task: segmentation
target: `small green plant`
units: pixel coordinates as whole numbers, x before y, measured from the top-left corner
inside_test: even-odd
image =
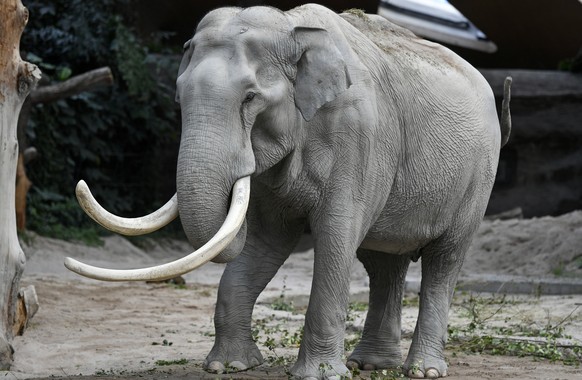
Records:
[[[289,365],[292,363],[293,359],[285,356],[279,355],[276,350],[277,346],[276,342],[274,338],[268,335],[263,343],[267,347],[271,353],[267,358],[267,362],[274,365],[279,365],[284,367],[285,373],[289,376],[291,376]]]
[[[184,358],[180,359],[174,360],[158,360],[154,363],[158,366],[162,366],[179,365],[183,365],[188,363],[188,360]]]
[[[474,330],[482,326],[486,321],[490,320],[501,311],[506,304],[506,295],[504,294],[500,296],[494,296],[487,298],[475,296],[471,293],[468,298],[461,303],[461,307],[466,310],[466,315],[470,318],[469,329]],[[490,311],[492,305],[499,305],[492,311]]]
[[[292,332],[283,327],[286,322],[273,324],[275,320],[275,314],[269,317],[260,319],[254,321],[254,327],[251,333],[254,341],[261,344],[267,348],[271,354],[266,357],[266,361],[271,364],[283,366],[286,374],[290,376],[289,366],[295,358],[279,354],[278,349],[292,347],[299,347],[303,336],[303,327],[296,331]]]
[[[349,322],[354,322],[357,314],[362,313],[366,311],[368,307],[368,304],[364,302],[352,302],[348,304],[348,308],[346,317],[346,321]]]
[[[285,292],[287,288],[285,283],[284,282],[283,287],[283,288],[280,295],[276,300],[271,303],[271,307],[273,310],[294,312],[295,308],[292,301],[287,301],[285,298]]]
[[[355,325],[356,318],[363,315],[368,308],[368,304],[365,302],[351,302],[348,306],[347,314],[346,319],[347,323],[346,330],[346,334],[344,340],[344,349],[346,352],[350,352],[354,349],[361,338],[362,332],[361,327]]]
[[[280,339],[280,345],[283,347],[299,347],[303,338],[303,332],[304,334],[303,326],[301,326],[301,328],[295,332],[291,333],[287,330],[282,330],[282,335]]]
[[[272,303],[271,302],[271,306],[272,310],[293,312],[295,309],[292,301],[287,301],[286,302],[285,297],[283,293]]]
[[[402,302],[402,306],[405,307],[418,307],[419,305],[419,299],[418,295],[411,296],[407,295],[404,295]]]
[[[361,332],[357,331],[345,337],[344,342],[344,349],[346,352],[350,352],[354,350],[358,342],[360,341],[361,337]]]
[[[349,303],[348,308],[349,311],[362,312],[367,311],[368,307],[368,303],[366,302],[356,302],[358,301]]]
[[[392,370],[385,369],[381,370],[375,370],[370,373],[370,380],[390,380],[401,379],[405,378],[405,377],[400,369]]]

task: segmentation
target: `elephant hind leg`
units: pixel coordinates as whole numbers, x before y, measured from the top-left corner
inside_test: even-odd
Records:
[[[358,258],[364,265],[368,273],[370,280],[369,308],[361,340],[347,360],[347,367],[368,370],[396,368],[402,365],[402,357],[400,345],[401,331],[401,304],[406,274],[410,261],[410,255],[393,255],[385,253],[361,249],[358,252]]]
[[[464,258],[478,224],[466,227],[455,229],[446,233],[438,239],[432,242],[421,251],[422,275],[419,310],[419,314],[410,349],[403,368],[409,378],[435,378],[447,376],[448,367],[446,363],[443,351],[447,340],[447,327],[449,310],[457,280]]]

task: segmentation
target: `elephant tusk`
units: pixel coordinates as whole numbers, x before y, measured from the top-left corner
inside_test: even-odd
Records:
[[[94,198],[85,181],[81,180],[76,187],[76,195],[81,207],[92,219],[105,228],[114,232],[129,236],[135,236],[150,233],[159,229],[167,225],[178,216],[177,195],[175,194],[167,203],[157,210],[150,214],[142,217],[132,218],[121,217],[113,214],[104,209]]]
[[[68,269],[83,276],[99,280],[110,281],[139,281],[150,280],[159,281],[168,279],[191,271],[206,263],[216,256],[233,241],[244,221],[250,198],[250,176],[239,179],[234,185],[230,207],[226,219],[216,234],[209,241],[196,251],[180,259],[162,265],[146,268],[123,270],[100,268],[85,264],[71,258],[67,257],[64,264]]]

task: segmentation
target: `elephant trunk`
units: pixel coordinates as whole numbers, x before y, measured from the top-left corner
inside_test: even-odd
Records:
[[[239,157],[244,149],[237,148],[235,144],[228,144],[228,137],[215,128],[196,128],[191,125],[184,125],[177,167],[177,193],[179,213],[184,230],[191,244],[197,249],[210,240],[215,234],[223,223],[228,212],[233,184],[239,179],[251,174],[254,169],[254,159],[251,167],[244,168]],[[217,256],[211,261],[218,262],[228,262],[240,253],[246,241],[246,221],[233,241]],[[197,122],[197,126],[208,125]]]

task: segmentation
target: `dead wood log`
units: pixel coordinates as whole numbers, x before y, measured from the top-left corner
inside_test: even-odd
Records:
[[[101,86],[107,86],[113,84],[113,78],[112,73],[109,67],[102,67],[74,76],[63,82],[51,85],[43,86],[36,88],[29,96],[30,102],[33,104],[50,102],[69,97],[87,91],[92,91]]]
[[[26,260],[17,236],[15,211],[15,181],[18,156],[17,125],[19,112],[26,98],[41,76],[40,70],[36,66],[22,60],[19,51],[20,38],[28,20],[28,11],[19,0],[1,0],[0,5],[0,162],[0,303],[0,370],[8,369],[12,362],[13,349],[10,343],[14,335],[14,327],[16,320],[20,280]]]

